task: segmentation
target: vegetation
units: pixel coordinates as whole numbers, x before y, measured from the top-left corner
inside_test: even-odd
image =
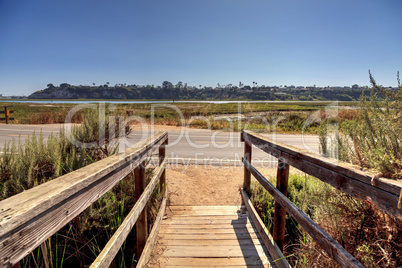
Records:
[[[154,123],[158,125],[166,125],[181,126],[184,118],[184,125],[194,128],[209,128],[219,130],[240,131],[246,128],[256,131],[275,131],[285,133],[300,133],[303,128],[304,121],[314,112],[331,103],[329,102],[294,102],[292,103],[240,103],[236,105],[232,103],[222,103],[218,104],[210,103],[177,103],[174,105],[180,112],[165,104],[158,105],[142,103],[134,103],[116,104],[116,113],[122,115],[130,114],[138,116],[144,119],[147,123],[151,123],[151,116],[153,108]],[[49,104],[43,105],[35,104],[29,103],[13,103],[13,107],[15,120],[10,123],[24,123],[34,124],[49,123],[63,123],[68,112],[73,106],[73,104]],[[318,123],[315,123],[304,129],[304,133],[318,133]],[[353,112],[340,110],[340,118],[343,122]],[[82,117],[81,113],[77,113],[73,118],[73,122],[78,123],[82,121]],[[353,105],[350,103],[340,103],[340,105]]]
[[[200,85],[200,87],[188,86],[187,83],[179,82],[175,85],[168,81],[164,81],[161,86],[149,85],[135,85],[118,84],[111,86],[108,84],[97,86],[88,86],[82,85],[76,86],[64,83],[57,87],[52,84],[48,84],[47,88],[36,92],[30,95],[29,98],[34,99],[156,99],[161,100],[165,99],[174,100],[204,100],[208,99],[221,100],[297,100],[305,101],[324,100],[352,101],[358,99],[361,93],[362,88],[356,87],[333,87],[317,88],[314,86],[310,87],[280,86],[267,86],[263,85],[259,86],[253,81],[253,87],[239,83],[239,87],[231,84],[225,85],[218,84],[216,87],[208,87]]]
[[[99,131],[103,126],[108,134],[109,121],[105,121],[105,126],[99,125],[99,116],[97,112],[91,111],[83,111],[83,123],[74,127],[72,132],[76,139],[82,142],[93,142],[97,145],[90,148],[80,148],[71,143],[67,133],[61,130],[58,136],[50,136],[46,142],[41,134],[30,137],[24,143],[17,141],[6,145],[0,157],[0,200],[48,181],[92,163],[115,153],[117,148],[112,137],[104,136],[99,136]],[[23,259],[21,263],[25,267],[83,267],[91,263],[101,251],[115,231],[120,225],[134,204],[134,175],[130,174],[87,209],[49,239],[40,247]],[[115,266],[124,267],[131,266],[135,261],[135,232],[132,232],[113,262]],[[153,194],[148,221],[152,223],[158,210],[157,199],[162,198],[158,186]],[[129,129],[121,125],[116,125],[115,133],[128,134]],[[146,175],[149,180],[152,174],[152,168],[146,168]]]
[[[398,179],[402,178],[402,109],[402,87],[399,81],[399,73],[398,76],[398,90],[390,90],[379,86],[370,73],[370,79],[372,87],[369,99],[363,94],[360,101],[360,109],[356,117],[349,120],[345,120],[340,126],[341,133],[335,137],[335,140],[327,143],[328,139],[326,131],[321,131],[322,151],[328,155],[360,166],[367,169],[371,169],[377,172],[379,176]],[[386,100],[383,102],[378,102],[380,97]],[[326,121],[320,129],[326,128]]]

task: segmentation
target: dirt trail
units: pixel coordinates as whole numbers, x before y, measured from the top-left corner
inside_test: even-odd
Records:
[[[170,205],[236,205],[241,204],[241,198],[239,190],[242,186],[243,182],[243,167],[232,167],[230,166],[222,167],[195,165],[180,166],[176,166],[167,168],[167,175],[169,195]],[[260,169],[261,173],[266,176],[271,175],[275,175],[276,169]]]

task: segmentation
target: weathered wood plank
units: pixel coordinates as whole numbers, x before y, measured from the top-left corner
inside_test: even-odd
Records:
[[[276,244],[273,238],[259,216],[247,194],[243,188],[241,191],[243,201],[256,228],[261,237],[261,239],[264,243],[273,261],[277,267],[282,268],[289,268],[290,266],[283,254]]]
[[[343,267],[365,267],[359,262],[336,241],[330,236],[319,226],[313,221],[303,212],[291,202],[263,176],[250,164],[247,160],[243,159],[244,164],[261,184],[274,198],[304,229],[308,233],[328,254],[334,260]]]
[[[197,240],[183,239],[185,240],[176,239],[168,240],[160,239],[158,240],[158,244],[162,246],[169,246],[173,245],[182,246],[195,246],[193,245],[200,246],[236,246],[257,245],[262,245],[264,244],[262,240],[258,239],[253,239],[249,238],[251,239],[246,239],[238,240],[234,239],[230,240],[209,240],[205,239]]]
[[[159,231],[161,224],[162,219],[165,213],[167,198],[167,190],[165,187],[164,197],[162,202],[157,216],[153,225],[153,227],[149,237],[148,238],[146,245],[137,263],[136,267],[140,268],[145,267],[148,262],[155,244]]]
[[[191,218],[189,219],[184,218],[176,219],[177,218],[164,220],[161,225],[176,225],[180,226],[189,225],[221,225],[225,226],[230,225],[245,224],[250,222],[248,218],[244,217],[245,218],[235,219],[220,219],[206,218],[202,218],[198,217],[198,219]]]
[[[160,235],[158,239],[162,239],[166,240],[177,239],[181,240],[188,239],[200,240],[204,239],[211,240],[223,240],[238,239],[236,240],[245,239],[260,239],[260,238],[259,234],[253,233],[248,233],[234,234],[236,233],[226,234],[215,233],[209,234],[164,234],[160,233]]]
[[[236,268],[265,268],[270,267],[272,266],[256,265],[239,265],[233,266],[235,265],[225,265],[213,266],[203,265],[201,266],[197,265],[193,265],[191,266],[163,266],[166,268],[173,268],[182,267],[199,268],[211,267],[215,267]]]
[[[211,205],[195,206],[191,205],[187,206],[169,206],[169,209],[174,212],[177,211],[203,211],[208,210],[206,211],[213,210],[217,210],[224,211],[222,210],[232,211],[237,213],[241,207],[242,206],[228,205],[217,206]]]
[[[154,152],[167,138],[167,132],[150,137],[145,141],[128,149],[123,153],[109,157],[83,168],[4,200],[0,202],[0,257],[3,266],[10,266],[16,263],[27,254],[56,232],[90,205],[128,174],[140,163]]]
[[[185,267],[200,266],[209,267],[232,266],[258,266],[269,263],[267,258],[262,258],[254,256],[253,257],[241,258],[228,258],[230,257],[224,258],[178,258],[172,257],[168,258],[164,264],[168,267]]]
[[[207,230],[214,229],[234,229],[253,228],[253,227],[250,222],[244,221],[246,222],[242,223],[231,224],[231,222],[227,222],[224,224],[164,224],[164,229],[209,229]]]
[[[226,220],[235,220],[247,218],[247,215],[243,214],[239,214],[221,215],[199,215],[193,214],[195,215],[173,215],[174,219],[177,220],[198,220],[207,219]]]
[[[258,231],[252,226],[248,227],[250,228],[243,227],[245,228],[226,228],[222,229],[214,228],[207,228],[199,229],[182,228],[178,229],[174,228],[164,228],[160,230],[160,234],[248,234],[253,233]]]
[[[99,267],[109,267],[115,256],[120,249],[127,236],[129,233],[145,207],[152,193],[159,181],[162,174],[165,169],[166,163],[165,159],[163,164],[159,166],[149,184],[148,184],[140,198],[137,200],[134,206],[130,212],[126,217],[121,225],[108,242],[102,251],[98,256],[91,266],[92,268]]]
[[[191,211],[178,211],[174,212],[174,216],[178,215],[185,216],[215,216],[224,215],[235,216],[237,215],[236,212],[230,212],[226,211],[222,210],[224,211],[197,211],[199,212]]]
[[[245,258],[255,256],[265,256],[266,252],[265,246],[259,245],[247,245],[245,246],[216,246],[212,247],[206,246],[170,246],[166,248],[162,254],[162,256],[167,257],[201,257],[206,258],[229,257],[241,257]]]
[[[245,142],[251,143],[260,149],[276,157],[285,159],[288,164],[329,184],[342,191],[361,199],[366,199],[372,201],[376,204],[383,210],[391,214],[402,216],[402,210],[397,209],[397,205],[401,189],[401,185],[386,183],[386,179],[372,179],[376,176],[367,172],[363,172],[352,165],[344,163],[335,159],[331,159],[312,154],[300,149],[278,142],[274,142],[270,139],[249,131],[244,131],[242,135]]]

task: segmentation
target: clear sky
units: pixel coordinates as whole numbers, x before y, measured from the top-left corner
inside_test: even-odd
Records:
[[[59,84],[64,82],[77,85],[128,83],[160,85],[165,79],[175,84],[180,80],[191,85],[216,86],[217,83],[238,85],[239,81],[251,85],[254,80],[260,85],[295,85],[340,86],[356,84],[369,85],[368,72],[369,68],[379,84],[386,86],[397,86],[396,73],[402,70],[402,0],[394,0],[141,0],[0,0],[0,95],[28,95],[37,90],[45,88],[48,83]]]

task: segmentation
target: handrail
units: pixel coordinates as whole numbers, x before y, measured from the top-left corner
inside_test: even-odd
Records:
[[[157,173],[160,178],[162,188],[165,188],[165,174],[163,161],[165,157],[164,145],[169,141],[167,132],[154,134],[146,140],[127,149],[122,153],[111,156],[75,171],[11,197],[0,202],[0,267],[7,267],[17,264],[21,259],[69,222],[114,186],[114,185],[134,170],[144,169],[143,162],[159,148],[160,166]],[[141,217],[146,218],[144,207],[136,204],[134,208],[142,211]],[[148,193],[144,192],[139,200],[144,202]],[[145,224],[144,229],[142,233],[147,233]],[[136,181],[145,179],[135,177]],[[134,218],[130,222],[135,222]]]
[[[402,187],[402,182],[393,181],[383,178],[379,178],[369,172],[365,172],[353,165],[336,160],[309,153],[304,150],[278,142],[276,142],[268,138],[250,131],[243,131],[241,139],[247,143],[252,144],[265,152],[274,156],[279,159],[283,159],[288,164],[308,174],[316,177],[321,180],[342,191],[361,199],[366,199],[372,201],[383,210],[393,215],[397,215],[402,216],[402,209],[397,209],[398,202]]]
[[[333,259],[342,267],[364,267],[335,240],[298,208],[286,197],[288,180],[289,166],[290,165],[327,183],[344,192],[355,196],[361,199],[367,199],[372,201],[382,209],[394,215],[402,215],[402,210],[397,209],[398,196],[401,191],[401,187],[396,183],[390,183],[386,180],[381,178],[375,178],[375,183],[373,183],[373,175],[359,170],[355,166],[311,154],[303,150],[277,142],[265,137],[249,131],[243,131],[241,134],[241,141],[245,142],[245,157],[243,158],[244,168],[244,190],[249,187],[251,173],[272,196],[275,200],[275,207],[273,233],[274,239],[280,249],[283,250],[284,233],[286,212],[288,212],[327,253]],[[252,145],[278,158],[278,166],[277,187],[274,187],[255,167],[251,165],[251,157]]]

